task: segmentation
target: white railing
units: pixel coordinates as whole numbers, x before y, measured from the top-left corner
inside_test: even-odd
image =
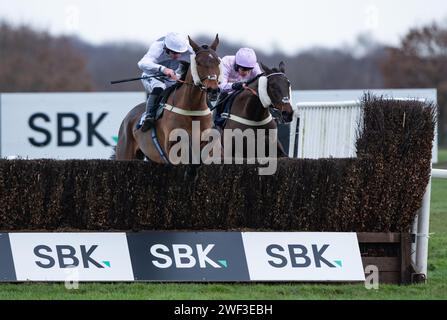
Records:
[[[330,102],[326,101],[314,102],[301,102],[294,104],[295,108],[294,117],[290,127],[289,157],[317,159],[320,158],[343,158],[356,157],[356,150],[355,145],[359,131],[363,122],[363,112],[360,99],[343,101]],[[435,164],[437,161],[437,133],[435,130],[435,136],[432,153],[432,159]],[[393,98],[393,100],[418,100],[424,102],[428,99],[409,98]]]
[[[421,208],[418,213],[413,223],[412,231],[416,236],[416,240],[412,246],[412,261],[416,268],[418,273],[424,274],[426,279],[428,276],[427,272],[428,256],[429,225],[430,213],[431,187],[431,179],[434,178],[447,179],[447,170],[439,169],[432,169],[431,176],[424,195]]]
[[[361,121],[362,112],[360,103],[357,101],[344,101],[342,102],[310,102],[297,104],[296,116],[291,126],[290,146],[295,146],[296,130],[297,121],[299,117],[297,152],[294,152],[293,147],[289,152],[289,156],[295,156],[299,158],[305,158],[352,157],[356,157],[355,143],[357,136],[357,129]]]

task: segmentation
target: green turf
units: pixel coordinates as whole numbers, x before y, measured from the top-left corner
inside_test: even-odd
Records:
[[[433,168],[447,169],[447,148],[442,148],[438,149],[438,159],[437,163],[433,165]]]
[[[439,149],[438,150],[438,163],[447,163],[447,148],[441,148]]]
[[[332,299],[447,299],[447,180],[434,179],[432,185],[431,218],[431,234],[429,250],[429,278],[427,284],[403,286],[393,285],[380,285],[379,290],[367,290],[363,285],[285,284],[199,284],[125,283],[110,283],[106,284],[90,283],[81,283],[78,290],[67,290],[62,283],[43,283],[0,284],[0,299]]]

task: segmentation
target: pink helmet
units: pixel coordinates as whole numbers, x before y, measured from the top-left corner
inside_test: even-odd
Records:
[[[253,49],[249,48],[242,48],[237,51],[235,58],[235,61],[237,65],[248,68],[253,68],[255,67],[257,62],[257,58],[255,53]]]

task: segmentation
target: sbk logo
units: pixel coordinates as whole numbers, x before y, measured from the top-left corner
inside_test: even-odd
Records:
[[[156,259],[152,260],[152,263],[155,267],[164,269],[172,267],[174,264],[176,268],[194,268],[198,264],[201,269],[206,268],[209,266],[215,268],[227,267],[227,260],[218,260],[217,262],[208,257],[208,255],[216,244],[209,244],[204,248],[202,244],[198,244],[194,247],[184,244],[172,244],[171,248],[162,244],[156,244],[151,246],[150,251],[151,255]]]
[[[94,138],[98,139],[103,146],[109,146],[110,144],[97,130],[97,128],[107,115],[109,113],[102,113],[95,121],[93,113],[87,113],[86,126],[86,131],[81,130],[79,127],[81,120],[80,115],[73,113],[57,113],[55,121],[56,123],[56,133],[53,133],[48,129],[41,125],[42,122],[52,123],[49,115],[40,112],[32,115],[28,121],[29,126],[32,130],[44,135],[45,139],[37,139],[34,137],[29,137],[28,140],[34,147],[44,147],[50,145],[53,139],[55,140],[57,146],[76,146],[81,144],[83,134],[87,136],[87,146],[93,146]],[[66,137],[66,133],[69,133],[69,138]]]
[[[321,268],[323,264],[331,268],[336,268],[337,265],[342,268],[342,260],[334,260],[335,265],[323,257],[324,252],[329,248],[329,244],[325,244],[319,248],[316,244],[312,244],[310,251],[306,246],[299,244],[291,244],[284,248],[283,246],[276,244],[272,244],[266,247],[266,253],[276,260],[268,260],[268,262],[272,267],[279,268],[285,268],[290,262],[291,268],[305,268],[310,267],[313,261],[316,268]]]
[[[54,267],[58,263],[60,269],[77,267],[81,265],[87,269],[91,267],[100,268],[111,267],[110,261],[101,261],[101,263],[91,257],[98,245],[93,245],[89,247],[82,245],[79,246],[79,253],[74,246],[66,245],[56,245],[54,251],[51,247],[44,245],[39,245],[34,248],[34,255],[41,259],[40,261],[35,261],[35,264],[41,268],[49,269]]]

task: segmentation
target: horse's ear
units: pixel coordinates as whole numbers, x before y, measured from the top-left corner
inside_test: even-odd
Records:
[[[219,38],[217,33],[214,41],[211,45],[210,47],[212,50],[216,51],[217,47],[219,43]]]
[[[285,73],[285,64],[282,60],[279,65],[279,68],[280,72]]]
[[[200,46],[197,44],[188,36],[189,43],[190,45],[194,51],[195,52],[199,51],[200,50]]]
[[[261,62],[260,64],[263,71],[267,74],[273,73],[272,72],[272,70],[266,66]]]

